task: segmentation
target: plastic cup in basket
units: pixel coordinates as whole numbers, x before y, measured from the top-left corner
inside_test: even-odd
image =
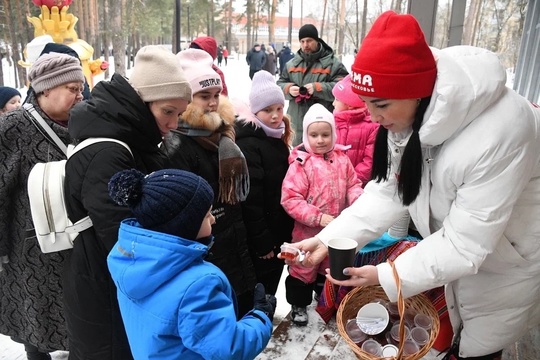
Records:
[[[420,313],[414,317],[414,323],[416,327],[420,327],[426,329],[428,332],[431,328],[433,323],[431,318],[427,315]]]
[[[386,358],[390,358],[397,355],[399,351],[398,347],[392,344],[387,344],[382,347],[382,357]]]
[[[393,340],[397,343],[401,342],[400,341],[399,335],[399,331],[400,323],[398,322],[396,322],[392,327],[390,331],[391,336]],[[404,340],[408,339],[410,336],[410,330],[408,326],[406,324],[404,327]]]
[[[399,321],[400,319],[399,311],[398,310],[398,306],[397,302],[387,302],[386,305],[386,307],[389,313],[390,319],[393,321]]]
[[[420,349],[418,344],[414,341],[410,339],[406,340],[405,340],[403,344],[403,355],[412,355],[418,352],[419,350]]]
[[[299,249],[287,243],[283,243],[285,244],[282,244],[280,249],[281,251],[280,255],[282,259],[289,260],[293,260],[298,257],[298,261],[300,262],[304,259],[305,253]]]
[[[366,340],[368,337],[368,335],[361,331],[358,326],[356,320],[357,319],[350,319],[349,321],[348,319],[346,326],[346,330],[347,334],[352,341],[357,344],[359,344]]]
[[[377,356],[381,356],[382,354],[382,345],[380,344],[376,341],[372,339],[367,339],[362,345],[362,350],[370,354]]]
[[[357,324],[360,330],[366,334],[371,335],[375,335],[379,334],[385,330],[388,325],[389,321],[389,315],[387,309],[382,305],[378,303],[369,303],[359,308],[356,319]]]
[[[423,346],[429,341],[430,335],[426,329],[419,327],[415,327],[411,330],[410,335],[412,340],[414,341],[421,347]]]

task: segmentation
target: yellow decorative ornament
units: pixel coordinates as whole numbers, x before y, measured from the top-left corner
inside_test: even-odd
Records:
[[[69,6],[65,5],[60,8],[57,6],[40,5],[41,13],[38,17],[27,17],[27,19],[34,27],[34,39],[29,45],[35,40],[49,42],[53,42],[66,45],[72,48],[78,54],[83,70],[85,76],[90,88],[94,85],[93,77],[102,73],[108,68],[108,62],[101,59],[92,59],[95,50],[86,41],[79,39],[75,28],[78,18],[72,14],[68,12]],[[33,61],[35,61],[43,49],[42,46],[39,54],[30,56],[28,46],[23,51],[25,61],[19,60],[18,64],[23,67],[30,67]],[[51,37],[53,41],[48,41]],[[45,46],[46,42],[41,44]]]

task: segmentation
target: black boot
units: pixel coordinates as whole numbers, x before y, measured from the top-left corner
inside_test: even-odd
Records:
[[[44,352],[40,352],[36,346],[26,344],[24,345],[28,360],[51,360],[51,358],[50,354]]]

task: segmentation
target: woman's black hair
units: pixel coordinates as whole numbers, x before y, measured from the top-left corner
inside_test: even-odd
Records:
[[[421,145],[419,137],[419,130],[421,126],[425,112],[430,102],[431,97],[427,97],[421,99],[416,111],[414,121],[412,125],[413,131],[405,148],[399,167],[398,192],[403,204],[407,206],[414,202],[420,191],[423,168],[423,163]],[[388,147],[388,130],[380,126],[377,133],[374,149],[372,172],[372,179],[378,182],[388,179],[390,167],[390,157]]]

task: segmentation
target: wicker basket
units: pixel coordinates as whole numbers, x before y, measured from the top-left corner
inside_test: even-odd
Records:
[[[360,360],[384,360],[389,358],[378,357],[364,351],[355,343],[349,338],[345,327],[348,320],[355,318],[359,309],[364,305],[371,302],[376,299],[389,300],[381,286],[366,286],[364,287],[358,287],[349,292],[342,301],[337,312],[336,319],[339,332]],[[390,261],[394,270],[394,276],[398,285],[398,305],[400,317],[400,338],[404,338],[404,313],[405,309],[410,309],[418,313],[422,313],[431,317],[433,321],[429,341],[416,353],[409,355],[402,355],[403,347],[403,343],[400,342],[398,355],[393,359],[406,360],[416,360],[420,359],[429,352],[439,332],[440,324],[438,314],[431,302],[427,297],[422,294],[417,295],[404,300],[401,293],[401,284],[394,266]]]

